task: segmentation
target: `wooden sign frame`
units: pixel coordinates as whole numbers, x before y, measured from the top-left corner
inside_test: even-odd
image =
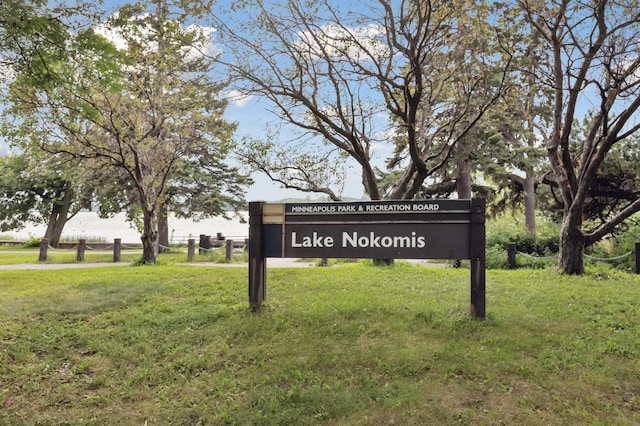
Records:
[[[372,201],[329,203],[281,203],[249,202],[249,305],[257,309],[266,299],[266,259],[270,257],[337,258],[424,259],[470,259],[470,313],[473,318],[484,319],[486,299],[485,218],[486,203],[484,199],[448,200]]]

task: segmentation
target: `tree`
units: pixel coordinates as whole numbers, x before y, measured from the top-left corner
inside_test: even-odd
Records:
[[[58,247],[62,233],[67,222],[83,209],[90,209],[95,202],[102,202],[124,196],[120,187],[113,185],[113,171],[93,162],[86,162],[79,164],[71,158],[58,155],[49,155],[42,152],[32,151],[0,158],[0,231],[18,230],[24,228],[28,222],[48,225],[42,237],[48,239],[51,246]]]
[[[538,67],[542,83],[553,89],[553,116],[551,128],[545,135],[548,156],[561,196],[563,211],[560,240],[559,269],[567,274],[581,274],[584,270],[583,254],[585,247],[603,238],[634,213],[640,210],[640,198],[626,201],[610,212],[603,222],[590,229],[585,228],[584,213],[591,191],[602,172],[602,167],[614,148],[628,140],[640,129],[640,124],[636,118],[640,102],[640,14],[635,1],[621,1],[597,0],[590,3],[574,2],[567,0],[554,1],[520,0],[520,4],[529,22],[538,32],[551,56],[548,66]],[[582,110],[584,105],[594,107],[595,114],[590,121],[584,138],[572,148],[575,121],[586,112]]]
[[[50,87],[56,83],[58,75],[53,71],[57,63],[67,60],[69,54],[66,43],[70,33],[83,30],[83,26],[88,24],[95,15],[94,5],[90,3],[79,3],[75,5],[37,0],[9,0],[0,2],[0,84],[3,91],[16,75],[20,75],[34,87]],[[65,223],[75,215],[79,209],[87,205],[92,192],[91,185],[84,185],[74,179],[79,171],[69,165],[69,161],[58,156],[49,158],[34,151],[17,151],[21,153],[15,157],[4,159],[2,165],[4,172],[1,185],[3,204],[0,210],[3,229],[19,229],[28,221],[48,223],[44,238],[49,238],[52,245],[57,246]],[[15,134],[10,134],[9,140],[13,143]],[[90,173],[85,169],[83,173],[86,177]]]
[[[412,198],[418,194],[424,182],[449,163],[458,144],[499,97],[508,60],[486,51],[484,43],[470,43],[469,38],[476,36],[460,27],[470,9],[465,2],[407,0],[399,2],[381,0],[339,5],[328,0],[316,1],[293,0],[272,3],[256,0],[246,2],[217,17],[216,24],[227,53],[226,65],[242,93],[259,95],[268,100],[278,118],[301,131],[302,146],[278,148],[278,144],[271,140],[254,143],[244,152],[251,163],[285,184],[308,191],[322,192],[337,200],[340,192],[330,189],[335,182],[335,173],[311,174],[309,164],[321,159],[320,164],[343,162],[346,155],[360,168],[364,191],[371,199],[390,198],[395,199]],[[402,133],[406,158],[390,193],[384,195],[379,185],[382,176],[376,173],[374,153],[376,145],[389,143],[389,132],[377,117],[380,113],[393,116],[392,134]],[[473,57],[475,66],[483,72],[466,73],[450,62],[451,56],[457,54],[463,59]],[[267,153],[268,161],[258,159],[254,152]]]
[[[612,147],[599,169],[599,173],[594,179],[584,206],[583,215],[585,226],[591,228],[605,223],[627,204],[640,198],[640,188],[636,183],[640,178],[640,134],[637,133]],[[595,113],[591,111],[580,121],[576,121],[573,127],[571,142],[572,156],[582,146],[590,128]],[[549,209],[552,217],[558,221],[562,221],[562,198],[556,181],[548,179],[544,182],[549,186],[550,197],[547,203],[553,206]],[[624,223],[619,226],[624,228]]]
[[[167,190],[167,201],[161,210],[159,219],[160,223],[161,244],[168,245],[169,235],[167,216],[169,209],[178,217],[202,219],[209,217],[221,216],[228,218],[231,213],[236,214],[241,210],[247,209],[244,194],[246,187],[253,182],[251,178],[243,174],[237,167],[233,167],[224,162],[225,156],[234,145],[221,141],[221,143],[200,146],[190,157],[179,159],[175,164]]]
[[[500,98],[491,98],[496,94],[501,97],[505,85],[503,64],[511,61],[512,52],[505,52],[500,38],[494,37],[497,30],[490,22],[489,18],[497,12],[484,1],[458,1],[455,6],[466,11],[465,15],[458,15],[455,20],[457,40],[452,49],[445,49],[441,54],[450,65],[455,75],[448,84],[444,85],[442,100],[455,108],[466,108],[468,117],[476,117],[476,123],[460,136],[453,147],[451,157],[451,165],[442,168],[432,177],[441,182],[452,181],[459,199],[471,199],[474,176],[486,168],[487,163],[492,164],[497,158],[484,158],[476,154],[481,151],[497,152],[493,149],[496,139],[492,138],[486,124]],[[436,121],[431,127],[447,127],[447,121],[451,118],[444,116],[444,123]],[[508,60],[492,61],[486,59],[493,56],[506,56]],[[491,110],[486,109],[486,95],[494,101]],[[476,97],[468,97],[469,86],[475,86]],[[425,76],[426,82],[433,73],[429,68]],[[431,102],[425,102],[427,111],[431,110]],[[428,188],[423,188],[421,192],[427,192]],[[463,121],[462,126],[470,124]]]
[[[45,83],[47,78],[54,76],[49,72],[51,64],[66,56],[65,45],[69,32],[82,28],[82,24],[88,22],[87,18],[95,16],[94,4],[87,2],[80,2],[75,5],[70,5],[65,2],[50,2],[42,0],[3,0],[0,4],[0,81],[10,79],[17,68],[27,69],[41,77],[40,83]]]
[[[176,164],[180,159],[195,156],[203,146],[220,144],[216,155],[225,156],[234,127],[221,118],[227,102],[219,96],[225,84],[213,81],[209,74],[215,63],[215,56],[200,54],[210,49],[210,34],[201,27],[185,26],[189,16],[180,6],[190,10],[185,2],[168,3],[162,0],[153,1],[153,13],[142,14],[148,6],[145,2],[124,6],[99,30],[80,33],[70,41],[68,48],[72,53],[67,61],[58,61],[52,69],[55,84],[43,87],[32,84],[33,75],[26,73],[19,75],[12,87],[13,113],[20,118],[22,129],[48,153],[62,153],[81,159],[101,159],[124,173],[135,190],[142,214],[143,230],[141,237],[143,248],[142,263],[154,263],[158,252],[158,214],[167,201],[167,190]],[[118,38],[117,49],[99,33]]]
[[[535,28],[531,27],[517,4],[506,4],[501,8],[502,12],[499,22],[505,36],[515,48],[509,80],[500,100],[484,120],[483,126],[492,130],[492,137],[500,136],[500,142],[485,145],[486,149],[476,155],[484,157],[485,169],[485,177],[497,186],[496,198],[492,204],[493,211],[524,209],[525,225],[528,231],[535,233],[536,225],[537,188],[545,181],[548,169],[544,147],[537,129],[546,127],[550,120],[550,89],[539,82],[536,76],[538,67],[548,62],[549,54],[545,49]]]
[[[49,239],[52,246],[57,247],[64,224],[76,214],[84,205],[85,197],[74,197],[74,193],[77,189],[72,186],[73,182],[68,173],[64,172],[64,167],[50,167],[59,165],[51,161],[44,165],[39,162],[34,162],[25,154],[15,156],[0,158],[0,230],[5,231],[22,229],[29,222],[48,224],[44,237]]]

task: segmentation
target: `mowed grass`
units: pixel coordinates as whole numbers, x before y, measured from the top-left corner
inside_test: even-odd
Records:
[[[289,424],[374,425],[402,424],[547,425],[599,424],[628,425],[640,423],[640,278],[619,273],[569,277],[542,270],[487,271],[487,320],[475,321],[468,316],[469,274],[464,270],[428,268],[399,263],[389,268],[352,264],[331,268],[268,269],[267,304],[254,313],[247,306],[247,269],[217,267],[159,266],[43,271],[0,271],[0,424],[254,425]]]

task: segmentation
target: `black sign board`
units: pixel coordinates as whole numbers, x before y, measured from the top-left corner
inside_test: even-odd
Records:
[[[379,201],[324,203],[274,203],[252,202],[249,206],[250,223],[249,240],[249,301],[252,306],[260,306],[266,295],[266,257],[344,258],[419,259],[471,259],[471,311],[474,318],[484,318],[485,290],[485,200],[419,200],[414,201]]]

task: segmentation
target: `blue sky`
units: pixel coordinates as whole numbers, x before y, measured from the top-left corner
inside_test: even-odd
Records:
[[[252,136],[263,135],[268,123],[273,122],[274,116],[267,112],[258,99],[252,98],[245,104],[238,104],[230,103],[226,113],[227,120],[239,123],[235,136],[239,141],[244,136]],[[284,189],[277,184],[270,181],[268,177],[261,173],[254,173],[253,178],[255,182],[249,189],[246,197],[248,201],[256,201],[260,200],[269,201],[274,201],[286,198],[307,198],[305,197],[318,198],[322,194],[316,194]],[[359,198],[363,196],[363,191],[359,176],[353,175],[349,177],[344,189],[343,196],[348,197]]]

